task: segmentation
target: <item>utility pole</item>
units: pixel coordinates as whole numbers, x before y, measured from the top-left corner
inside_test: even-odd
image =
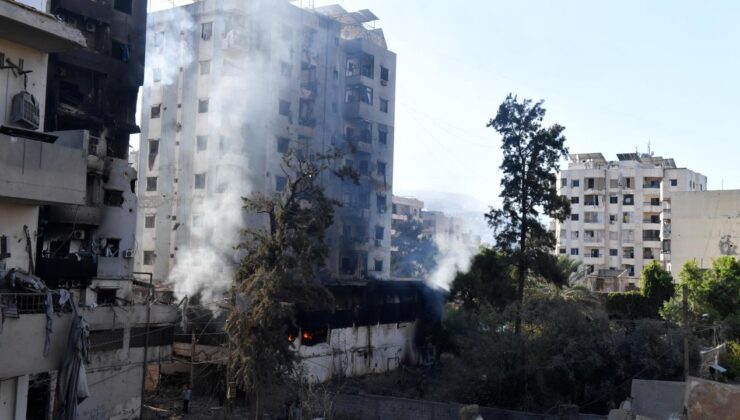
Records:
[[[190,368],[191,366],[190,373],[190,389],[193,389],[194,383],[195,364],[196,344],[196,339],[194,331],[191,327],[191,353]]]
[[[684,283],[683,285],[682,308],[683,325],[684,331],[683,337],[684,359],[684,373],[685,381],[689,382],[688,381],[690,371],[689,360],[689,344],[688,340],[690,331],[689,325],[688,306],[688,284]]]

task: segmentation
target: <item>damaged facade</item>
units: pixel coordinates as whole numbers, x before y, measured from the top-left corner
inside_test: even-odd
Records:
[[[139,189],[140,209],[138,228],[142,241],[136,255],[136,269],[153,272],[156,281],[165,281],[185,249],[211,239],[205,219],[219,218],[219,208],[208,203],[226,202],[218,197],[237,191],[237,198],[255,192],[270,194],[281,191],[287,182],[280,165],[284,153],[291,149],[313,156],[336,147],[346,152],[342,162],[354,167],[360,175],[360,185],[326,176],[321,179],[328,194],[343,203],[327,236],[330,246],[329,269],[332,278],[388,278],[390,261],[391,199],[393,167],[393,138],[396,56],[387,49],[382,31],[366,27],[377,18],[367,10],[350,14],[339,6],[303,10],[285,1],[222,1],[209,0],[150,14],[147,74],[143,98],[143,116],[139,166],[142,182]],[[148,57],[169,57],[159,64]],[[174,64],[181,66],[173,71],[162,66]],[[245,225],[255,224],[255,220],[244,220]]]
[[[702,191],[707,189],[707,177],[685,168],[679,168],[673,159],[658,157],[651,154],[627,153],[618,155],[618,161],[607,161],[601,153],[570,154],[571,163],[557,175],[558,194],[567,197],[571,204],[571,214],[568,220],[554,224],[557,240],[556,253],[584,263],[574,282],[588,285],[594,291],[623,291],[636,288],[644,265],[653,260],[660,260],[666,269],[671,271],[671,230],[672,224],[671,207],[673,194],[688,191]]]
[[[168,305],[147,305],[148,279],[135,280],[133,268],[137,203],[134,191],[137,175],[127,162],[129,134],[137,130],[134,120],[136,93],[143,69],[143,30],[146,17],[143,2],[128,2],[133,9],[120,10],[126,1],[38,1],[18,2],[2,0],[0,4],[0,54],[2,58],[0,116],[0,356],[0,419],[72,418],[77,413],[80,419],[115,418],[139,418],[145,354],[150,362],[170,357],[174,322],[179,318],[176,309]],[[130,45],[123,61],[113,54],[119,39]],[[88,394],[78,405],[75,400],[77,371],[81,371],[80,395]]]

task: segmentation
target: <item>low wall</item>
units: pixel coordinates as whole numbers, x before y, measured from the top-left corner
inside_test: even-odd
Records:
[[[360,420],[459,420],[459,411],[462,405],[453,403],[446,403],[422,400],[414,400],[373,395],[349,395],[343,394],[336,397],[334,404],[334,412],[338,420],[348,419]],[[558,416],[523,412],[501,409],[480,407],[480,414],[484,420],[559,420]],[[605,420],[606,416],[586,414],[579,414],[578,420]]]

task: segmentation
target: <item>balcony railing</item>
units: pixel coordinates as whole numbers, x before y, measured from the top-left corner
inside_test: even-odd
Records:
[[[47,294],[43,293],[0,293],[0,303],[5,309],[5,314],[12,313],[14,308],[18,315],[25,314],[38,314],[45,313],[47,302]],[[59,295],[51,293],[51,303],[54,312],[58,312],[62,309],[59,304]]]

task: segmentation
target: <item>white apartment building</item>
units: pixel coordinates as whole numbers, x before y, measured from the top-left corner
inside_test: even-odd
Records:
[[[569,166],[558,174],[558,193],[569,198],[571,205],[571,215],[569,219],[555,226],[557,241],[556,253],[581,261],[583,267],[581,279],[597,290],[610,291],[620,291],[637,286],[643,266],[653,260],[661,260],[667,269],[671,268],[671,198],[676,192],[706,190],[707,178],[703,175],[685,168],[677,167],[674,160],[646,154],[632,153],[618,154],[618,161],[607,161],[601,153],[571,154]]]
[[[139,191],[140,213],[137,227],[141,241],[135,259],[139,271],[153,272],[155,281],[167,281],[178,262],[186,260],[184,250],[199,247],[230,255],[240,239],[219,233],[225,213],[234,208],[244,220],[241,225],[259,226],[260,221],[244,216],[239,198],[257,192],[270,195],[283,191],[287,177],[280,165],[288,149],[300,149],[312,157],[336,147],[347,152],[342,163],[355,168],[360,176],[359,186],[327,174],[320,180],[328,195],[342,203],[335,213],[334,224],[326,235],[331,251],[326,265],[331,276],[342,278],[371,277],[385,279],[390,276],[391,196],[393,173],[393,140],[396,55],[388,49],[382,31],[369,25],[377,19],[370,11],[349,12],[338,6],[302,9],[284,0],[215,1],[207,0],[149,15],[146,80],[143,95],[143,121],[138,169],[142,180]],[[236,191],[237,201],[226,205],[228,193]],[[228,264],[238,264],[237,257],[228,257]],[[239,222],[230,230],[239,232]]]

